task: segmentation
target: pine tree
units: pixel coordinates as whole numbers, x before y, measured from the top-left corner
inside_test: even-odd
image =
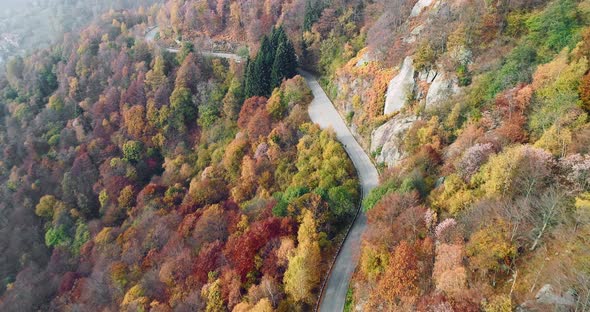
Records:
[[[323,10],[324,6],[321,0],[317,0],[312,4],[312,0],[307,0],[306,3],[304,16],[303,31],[310,31],[313,24],[320,18],[322,10]]]
[[[259,96],[269,96],[274,88],[280,85],[284,78],[291,78],[296,75],[297,61],[295,51],[283,28],[273,28],[270,35],[263,38],[259,52],[253,61],[249,61],[247,67],[245,81],[245,93],[246,97]]]
[[[309,31],[315,21],[314,19],[313,8],[311,2],[311,0],[307,0],[306,3],[304,17],[303,31]]]
[[[272,67],[274,60],[275,54],[275,50],[273,49],[271,40],[266,36],[263,39],[261,47],[256,59],[256,65],[258,72],[262,75],[259,77],[260,83],[260,91],[262,91],[255,95],[261,95],[268,96],[270,93],[270,89],[271,83],[270,76],[272,71]]]
[[[263,70],[263,65],[261,57],[257,56],[253,61],[249,63],[247,73],[245,90],[246,88],[246,97],[248,98],[253,96],[262,95],[266,95],[266,91],[264,80],[269,78],[264,78],[265,74]]]
[[[297,62],[295,52],[293,47],[290,41],[285,37],[284,37],[283,41],[279,43],[279,44],[272,67],[271,78],[271,90],[279,86],[284,78],[290,79],[296,75]]]

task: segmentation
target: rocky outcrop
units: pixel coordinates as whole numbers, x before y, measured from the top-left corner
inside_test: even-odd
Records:
[[[415,72],[412,64],[413,62],[410,57],[406,57],[399,72],[389,83],[386,94],[384,113],[387,115],[400,110],[405,104],[407,100],[409,92],[413,89],[415,84],[414,77]]]
[[[365,51],[359,58],[355,66],[358,67],[364,66],[365,65],[372,60],[369,51]]]
[[[404,116],[398,115],[393,118],[372,132],[371,147],[370,149],[372,153],[377,153],[376,161],[385,163],[389,167],[393,166],[402,159],[403,155],[400,149],[402,139],[404,134],[417,119],[415,116]]]
[[[418,0],[412,9],[410,17],[415,17],[419,15],[422,11],[425,8],[431,5],[433,1],[434,0]]]
[[[408,36],[403,38],[403,41],[406,43],[414,43],[417,39],[419,35],[424,28],[424,25],[419,25],[413,29]]]
[[[545,284],[537,293],[534,300],[530,300],[525,302],[518,307],[517,307],[516,311],[520,312],[537,311],[556,311],[561,312],[572,311],[576,301],[572,290],[562,293],[561,293],[554,288],[551,284]]]
[[[442,101],[459,92],[459,87],[456,78],[449,78],[447,74],[443,71],[438,71],[435,76],[431,83],[426,96],[425,103],[426,108],[431,108],[433,107]]]

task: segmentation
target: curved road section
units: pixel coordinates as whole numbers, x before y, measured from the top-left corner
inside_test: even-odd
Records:
[[[357,170],[362,192],[363,199],[378,183],[378,172],[368,156],[356,140],[314,76],[306,71],[300,70],[299,72],[306,81],[313,94],[314,98],[309,107],[308,112],[311,120],[323,129],[332,128],[335,132],[337,138],[343,145]],[[320,312],[341,312],[344,308],[348,286],[359,259],[361,237],[366,227],[366,217],[359,207],[359,211],[343,243],[331,268],[327,282],[323,285],[319,308]],[[232,59],[238,62],[242,61],[241,57],[236,54],[204,51],[200,53],[207,56]],[[146,32],[145,39],[149,42],[153,41],[158,30],[157,26]],[[166,48],[169,52],[176,53],[180,50],[175,48]]]
[[[304,77],[315,98],[310,105],[308,110],[311,120],[322,128],[331,128],[335,131],[337,138],[343,145],[357,170],[362,190],[363,199],[378,183],[378,172],[368,156],[356,140],[335,108],[313,75],[304,71],[298,72]],[[331,271],[321,297],[319,311],[324,312],[339,312],[343,311],[347,292],[350,281],[359,259],[361,236],[366,226],[366,215],[360,210],[349,232],[332,267]]]
[[[235,62],[240,63],[244,59],[236,54],[230,53],[221,52],[205,51],[199,51],[200,55],[217,58],[222,58],[234,60]],[[149,42],[154,42],[155,36],[159,30],[159,26],[157,26],[150,29],[145,35],[145,39]],[[169,47],[165,50],[172,53],[177,53],[181,50],[178,48]],[[176,42],[180,44],[179,40]]]

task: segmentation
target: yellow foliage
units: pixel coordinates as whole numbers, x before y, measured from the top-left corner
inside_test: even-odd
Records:
[[[379,251],[373,246],[363,246],[361,253],[360,264],[360,268],[363,275],[370,281],[376,281],[379,276],[384,272],[388,264],[389,260],[389,253],[385,251]]]
[[[36,206],[35,213],[36,215],[44,218],[51,219],[54,213],[54,209],[58,201],[53,195],[46,195],[42,197],[41,198],[39,202]]]
[[[474,202],[477,197],[473,190],[469,189],[467,184],[455,173],[446,177],[443,186],[440,190],[437,190],[431,194],[430,199],[431,203],[434,208],[445,210],[452,214],[456,214],[465,209]]]
[[[147,305],[149,301],[149,299],[148,298],[144,296],[144,290],[139,284],[130,288],[125,295],[121,305],[125,306],[128,305],[132,303],[139,303],[142,305]]]
[[[508,234],[504,223],[492,224],[474,233],[471,237],[467,245],[466,250],[468,256],[472,267],[481,270],[482,274],[488,271],[496,271],[500,270],[502,264],[508,264],[516,253],[516,248],[508,238]]]
[[[511,299],[509,295],[498,295],[493,297],[488,301],[483,303],[482,306],[482,310],[485,312],[511,312],[512,310],[512,306]]]
[[[462,265],[453,269],[449,270],[443,272],[437,281],[436,285],[437,289],[443,291],[447,294],[451,296],[457,295],[466,288],[467,284],[467,276],[465,268]]]
[[[554,125],[544,132],[540,139],[536,142],[535,142],[534,146],[547,150],[557,157],[561,157],[565,156],[568,147],[572,142],[572,135],[571,131],[567,128],[559,128]]]
[[[289,265],[287,270],[284,275],[285,292],[291,295],[295,301],[301,302],[314,303],[313,290],[319,282],[319,268],[318,264],[321,263],[319,243],[318,242],[318,235],[316,231],[316,223],[312,213],[307,210],[303,212],[303,219],[298,231],[298,246],[294,256],[289,258]]]
[[[273,310],[272,304],[271,303],[267,298],[263,298],[249,311],[252,312],[272,312]]]
[[[252,306],[247,302],[239,302],[232,310],[232,312],[249,312],[252,308]]]
[[[102,245],[106,244],[112,240],[111,234],[113,229],[112,227],[104,227],[94,238],[95,243],[101,245]]]

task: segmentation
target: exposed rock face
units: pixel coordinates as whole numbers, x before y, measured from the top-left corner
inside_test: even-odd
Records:
[[[371,57],[369,51],[365,51],[361,56],[357,62],[356,65],[356,67],[360,67],[366,64],[373,59]]]
[[[411,43],[415,42],[417,38],[421,32],[424,28],[424,25],[419,25],[413,29],[409,35],[402,40],[406,43]]]
[[[401,140],[404,134],[417,119],[415,116],[396,116],[372,132],[371,149],[370,147],[371,152],[377,152],[381,148],[380,154],[377,157],[377,162],[384,162],[390,167],[394,166],[399,161],[402,159],[403,155],[400,150]]]
[[[410,17],[415,17],[419,15],[425,7],[426,7],[430,6],[433,0],[419,0],[414,6],[412,9]]]
[[[539,291],[536,295],[537,302],[542,304],[559,305],[572,306],[575,304],[575,300],[571,294],[567,293],[562,296],[556,292],[550,284],[545,284]]]
[[[399,72],[389,83],[386,94],[384,113],[389,114],[400,110],[406,102],[409,91],[413,89],[415,84],[414,77],[414,69],[412,64],[413,62],[410,57],[406,57]]]
[[[537,311],[552,311],[563,312],[572,311],[572,309],[575,305],[576,300],[572,291],[568,291],[564,293],[561,293],[555,290],[551,284],[545,284],[537,293],[534,300],[529,300],[517,307],[516,311],[520,312]]]
[[[426,97],[426,108],[430,108],[432,107],[441,101],[446,99],[450,96],[459,92],[459,87],[456,79],[452,78],[448,78],[444,71],[438,71],[428,90],[428,93]]]

